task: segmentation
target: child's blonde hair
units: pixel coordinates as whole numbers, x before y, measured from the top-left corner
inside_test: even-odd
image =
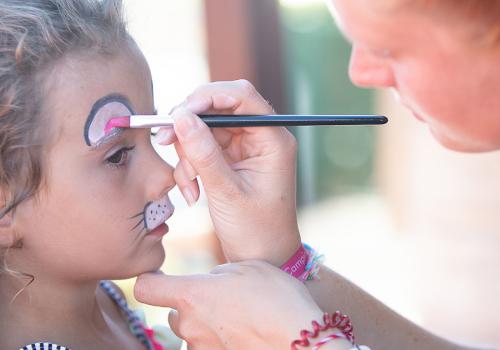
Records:
[[[47,121],[42,118],[43,102],[43,81],[50,73],[50,69],[66,55],[77,52],[94,52],[98,54],[112,54],[125,41],[130,40],[125,28],[121,0],[1,0],[0,5],[0,196],[0,219],[13,210],[23,201],[35,195],[41,185],[43,177],[42,155],[47,135]]]

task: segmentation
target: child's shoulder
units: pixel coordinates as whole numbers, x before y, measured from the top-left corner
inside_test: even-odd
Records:
[[[180,349],[182,342],[167,326],[156,326],[152,328],[148,327],[146,322],[144,313],[139,310],[131,310],[127,304],[126,298],[123,292],[118,285],[110,281],[101,281],[100,285],[105,293],[110,297],[109,299],[113,301],[115,306],[125,319],[132,333],[145,345],[147,349]]]

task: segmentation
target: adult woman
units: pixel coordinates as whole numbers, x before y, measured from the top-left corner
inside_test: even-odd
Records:
[[[350,77],[355,84],[365,87],[384,87],[394,89],[402,102],[420,119],[428,125],[433,135],[446,147],[460,151],[477,152],[500,149],[500,69],[496,67],[500,61],[500,2],[493,0],[449,0],[445,1],[419,0],[329,0],[332,12],[338,24],[353,44],[350,71]],[[174,278],[156,275],[143,276],[137,284],[136,293],[140,299],[156,304],[174,307],[178,312],[170,315],[171,327],[197,349],[287,348],[302,328],[308,328],[312,319],[318,319],[321,310],[332,312],[339,309],[348,314],[355,324],[358,341],[376,348],[421,349],[464,349],[459,346],[430,334],[398,316],[341,277],[323,267],[320,272],[321,280],[305,283],[314,301],[299,282],[288,278],[271,266],[255,262],[242,262],[217,268],[211,275],[194,277]],[[264,129],[215,132],[213,138],[192,113],[215,110],[236,113],[255,113],[270,112],[270,107],[245,82],[211,84],[198,89],[176,113],[177,148],[182,159],[181,166],[176,169],[178,184],[189,197],[196,198],[197,186],[191,179],[198,173],[206,188],[212,217],[227,257],[232,262],[259,258],[279,267],[291,256],[300,244],[294,209],[295,204],[288,189],[293,186],[290,152],[294,152],[293,141],[283,132]],[[333,349],[349,348],[347,344],[333,342],[326,345]],[[165,143],[174,142],[176,138],[164,131]],[[259,186],[270,183],[274,191],[266,191]],[[224,308],[232,300],[238,307]],[[174,298],[171,289],[184,298]]]

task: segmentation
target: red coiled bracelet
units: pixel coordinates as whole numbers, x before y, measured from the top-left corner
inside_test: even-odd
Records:
[[[301,346],[306,347],[311,345],[309,339],[312,338],[316,338],[319,334],[319,333],[329,329],[338,329],[345,337],[348,340],[354,345],[353,327],[350,320],[348,316],[340,313],[340,311],[336,311],[332,316],[325,312],[323,316],[323,321],[324,325],[322,327],[316,320],[312,321],[313,332],[306,330],[301,330],[300,335],[301,339],[294,340],[291,344],[291,350],[298,350],[297,346]]]

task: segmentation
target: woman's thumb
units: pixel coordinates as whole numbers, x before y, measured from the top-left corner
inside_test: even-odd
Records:
[[[184,151],[184,155],[199,175],[207,191],[224,191],[223,185],[233,184],[236,179],[234,172],[226,161],[219,145],[210,131],[208,127],[199,117],[183,107],[178,107],[172,114],[174,121],[174,129],[178,140]]]

